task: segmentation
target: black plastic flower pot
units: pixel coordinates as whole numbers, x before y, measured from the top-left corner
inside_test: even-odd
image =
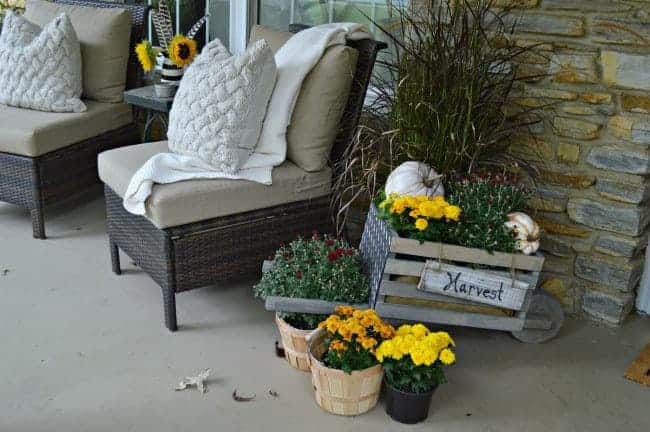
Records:
[[[386,389],[385,406],[387,414],[393,419],[401,423],[408,424],[414,424],[424,421],[428,416],[430,406],[433,394],[437,388],[437,386],[425,393],[410,393],[402,391],[393,387],[386,381]]]

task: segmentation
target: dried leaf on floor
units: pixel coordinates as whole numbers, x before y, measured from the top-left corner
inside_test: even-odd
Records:
[[[237,394],[237,390],[235,389],[232,394],[233,401],[234,400],[238,402],[249,402],[254,400],[256,396],[255,394],[254,394],[250,396],[242,396]]]
[[[196,387],[201,393],[205,393],[207,389],[205,382],[209,376],[211,371],[210,369],[206,369],[195,376],[185,377],[175,388],[176,391],[184,390],[190,387]]]

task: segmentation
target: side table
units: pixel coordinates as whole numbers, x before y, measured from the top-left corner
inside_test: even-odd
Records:
[[[166,132],[168,125],[168,114],[171,109],[173,102],[173,97],[169,98],[161,98],[156,96],[153,85],[132,89],[124,92],[124,102],[146,111],[146,120],[142,138],[143,142],[147,142],[151,141],[151,128],[156,119],[160,122]]]

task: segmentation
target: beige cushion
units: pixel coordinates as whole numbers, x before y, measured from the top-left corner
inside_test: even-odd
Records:
[[[53,113],[10,107],[0,104],[0,122],[1,126],[0,141],[0,152],[4,152],[33,157],[41,155],[70,145],[121,127],[132,122],[132,108],[126,104],[106,103],[84,100],[88,110],[81,113]]]
[[[287,161],[273,170],[272,185],[266,186],[259,183],[243,180],[193,180],[154,186],[152,194],[147,201],[147,218],[157,227],[164,228],[285,204],[325,196],[330,192],[331,180],[331,170],[327,167],[319,172],[309,173]],[[115,149],[100,154],[98,160],[98,169],[101,180],[123,198],[132,175],[151,157],[156,154],[169,151],[166,140]]]
[[[287,158],[306,171],[319,171],[326,166],[336,137],[339,131],[339,124],[347,103],[358,58],[358,51],[350,47],[337,45],[327,49],[322,58],[307,76],[303,84],[295,106],[290,125],[287,131]],[[251,43],[264,38],[275,52],[293,35],[289,32],[281,31],[262,26],[255,26],[252,30],[250,39]]]
[[[28,0],[25,13],[26,18],[42,27],[63,12],[69,15],[81,45],[83,77],[83,98],[105,102],[121,102],[126,83],[126,77],[130,46],[131,23],[132,19],[130,11],[118,8],[98,8],[50,3],[42,0]]]

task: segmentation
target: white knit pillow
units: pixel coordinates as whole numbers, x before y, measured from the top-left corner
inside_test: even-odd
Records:
[[[0,42],[0,104],[51,112],[83,112],[87,108],[80,99],[82,88],[82,74],[80,45],[73,27],[67,15],[60,15],[42,29],[24,18],[9,11],[5,17]]]
[[[187,69],[182,79],[169,116],[168,137],[170,150],[178,154],[195,156],[224,172],[231,174],[237,171],[247,160],[257,145],[269,101],[275,85],[277,74],[273,53],[265,41],[259,41],[241,55],[232,56],[219,40],[215,39],[204,47],[203,51]]]

